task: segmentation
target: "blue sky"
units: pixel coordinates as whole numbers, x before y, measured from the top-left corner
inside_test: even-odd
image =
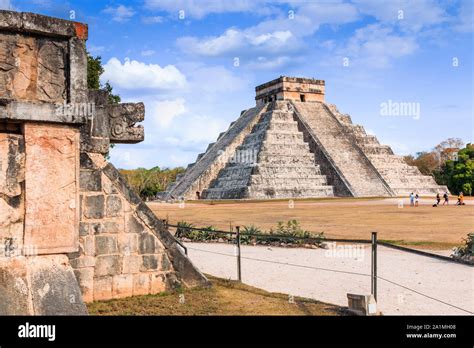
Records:
[[[124,101],[144,101],[146,107],[145,142],[134,145],[118,145],[111,153],[112,162],[120,168],[186,166],[240,115],[240,111],[254,106],[254,87],[282,75],[312,77],[326,80],[326,101],[337,105],[341,112],[350,114],[354,123],[362,124],[368,132],[376,135],[381,143],[390,145],[398,155],[427,150],[448,137],[460,137],[466,142],[473,141],[473,1],[390,0],[308,1],[281,0],[277,1],[257,0],[123,0],[119,1],[69,0],[0,0],[0,7],[33,12],[89,23],[88,49],[92,54],[101,56],[106,69],[102,81],[108,80]],[[421,117],[381,115],[381,104],[390,101],[419,103]]]

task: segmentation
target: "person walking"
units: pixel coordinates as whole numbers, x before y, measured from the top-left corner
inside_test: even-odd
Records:
[[[413,208],[414,204],[414,196],[413,192],[412,192],[409,197],[410,197],[410,206],[412,206]]]
[[[445,192],[443,196],[444,200],[443,205],[449,205],[449,197],[448,192]]]
[[[419,203],[419,197],[418,192],[415,196],[415,207],[418,207]]]
[[[441,194],[437,193],[436,198],[437,204],[436,202],[437,207],[440,203],[441,197],[440,199],[440,195]]]

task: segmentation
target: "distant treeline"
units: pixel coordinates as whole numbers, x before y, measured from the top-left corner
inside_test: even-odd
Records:
[[[466,195],[472,195],[474,188],[474,144],[467,144],[463,149],[463,142],[459,139],[451,138],[444,141],[428,152],[420,152],[415,155],[404,156],[407,163],[418,167],[422,174],[433,176],[438,184],[443,185],[447,185],[451,193],[458,194],[462,191]],[[167,168],[154,167],[150,169],[140,168],[132,170],[120,170],[134,190],[144,199],[154,198],[158,192],[164,191],[169,184],[175,181],[177,175],[186,171],[181,167],[171,169]]]
[[[474,144],[469,143],[464,147],[461,139],[455,138],[451,138],[442,142],[436,146],[430,151],[417,153],[416,156],[404,156],[407,163],[418,167],[422,174],[433,176],[438,184],[443,185],[447,185],[451,193],[456,194],[462,192],[466,195],[472,195],[474,188]]]
[[[174,182],[178,174],[182,173],[185,169],[181,167],[171,169],[167,168],[162,169],[158,166],[150,169],[140,168],[129,170],[121,169],[120,171],[134,190],[137,193],[144,199],[155,197],[157,193],[165,190],[168,184]]]

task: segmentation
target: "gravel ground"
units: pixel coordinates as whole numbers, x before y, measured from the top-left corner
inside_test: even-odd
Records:
[[[370,267],[371,253],[370,246],[354,245],[338,245],[338,247],[326,250],[322,249],[287,248],[260,246],[242,246],[242,282],[269,291],[312,298],[325,302],[347,307],[347,293],[362,294],[370,294],[370,276],[327,271],[329,269],[370,275]],[[378,246],[378,276],[392,281],[449,304],[474,312],[474,267],[448,262]],[[378,283],[378,309],[386,315],[470,315],[465,312],[390,283],[379,278]],[[234,245],[214,243],[186,243],[192,261],[201,271],[218,277],[236,279],[236,266],[235,249]],[[245,257],[326,269],[320,270],[245,259]],[[212,253],[221,253],[229,256]]]

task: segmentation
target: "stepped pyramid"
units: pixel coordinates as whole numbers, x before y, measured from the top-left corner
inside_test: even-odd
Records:
[[[447,187],[438,185],[431,176],[423,176],[416,167],[407,165],[402,156],[395,155],[389,146],[380,144],[375,136],[367,134],[362,126],[353,124],[349,115],[341,114],[334,105],[324,103],[325,81],[284,76],[256,87],[256,107],[243,111],[238,119],[230,125],[228,130],[220,134],[216,142],[210,144],[205,152],[198,155],[196,162],[189,165],[184,173],[178,176],[176,182],[171,184],[159,198],[166,199],[246,199],[295,198],[340,196],[358,197],[406,195],[413,192],[423,195],[431,195],[447,191]]]

